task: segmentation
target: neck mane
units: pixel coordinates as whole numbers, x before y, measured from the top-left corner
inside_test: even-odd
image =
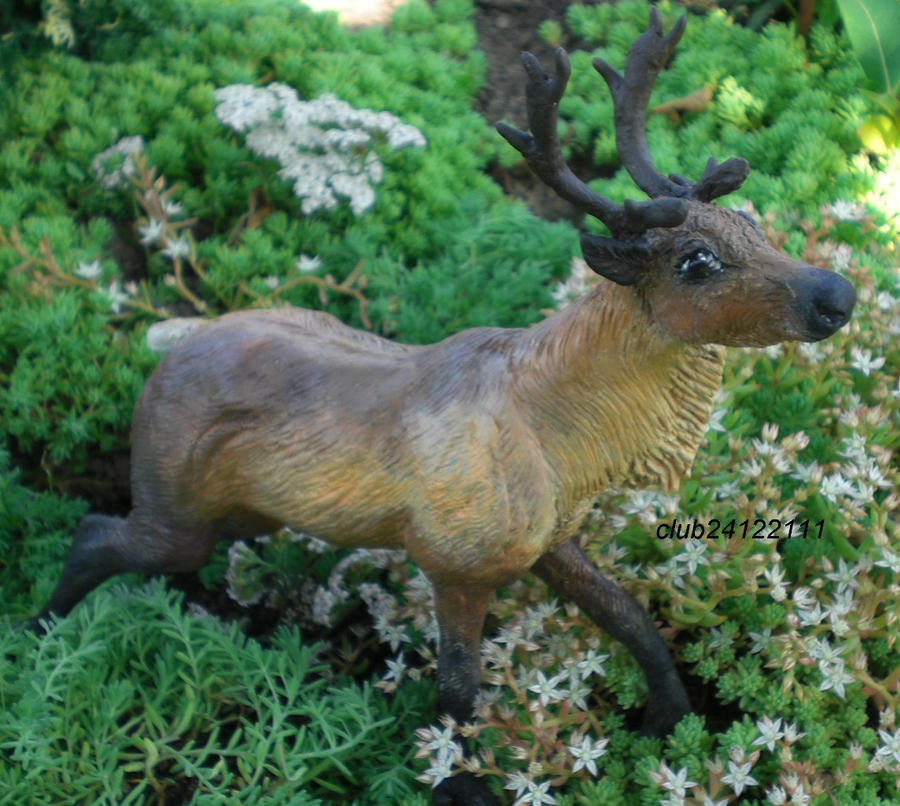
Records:
[[[725,348],[715,345],[688,345],[662,333],[635,290],[604,281],[587,296],[525,332],[527,364],[517,380],[517,390],[530,424],[539,435],[546,461],[557,479],[560,507],[572,506],[610,486],[633,487],[660,486],[667,491],[675,491],[682,476],[688,472],[706,429],[715,394],[721,383]]]

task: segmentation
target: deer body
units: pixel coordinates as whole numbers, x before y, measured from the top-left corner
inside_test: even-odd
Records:
[[[440,709],[460,722],[470,720],[480,680],[479,644],[488,602],[495,589],[531,570],[629,649],[648,679],[645,732],[664,735],[691,707],[667,647],[647,614],[626,591],[598,572],[571,538],[598,491],[609,487],[659,485],[672,491],[691,464],[721,380],[724,346],[824,339],[847,322],[856,296],[846,279],[787,258],[768,245],[752,219],[709,202],[738,188],[750,169],[744,160],[710,161],[697,183],[656,172],[644,136],[646,106],[654,79],[671,55],[684,27],[684,18],[665,36],[657,10],[651,7],[650,24],[629,51],[624,77],[601,59],[594,62],[613,94],[617,148],[625,168],[651,200],[617,205],[580,183],[564,162],[557,132],[557,110],[571,70],[565,51],[557,50],[555,76],[546,76],[534,56],[523,54],[530,134],[499,124],[499,131],[556,193],[607,224],[612,237],[581,236],[586,263],[605,279],[585,298],[528,329],[473,329],[428,346],[406,346],[348,328],[327,314],[295,309],[233,313],[205,324],[164,359],[148,382],[135,410],[132,432],[132,511],[126,519],[89,514],[77,528],[61,579],[35,625],[53,614],[63,616],[102,580],[125,571],[164,572],[196,570],[205,564],[218,540],[255,536],[286,524],[339,545],[403,547],[433,582],[440,639],[437,678]],[[444,780],[434,791],[438,806],[487,806],[496,802],[481,779],[465,772]]]
[[[406,346],[349,328],[326,313],[295,309],[228,314],[202,328],[168,355],[147,384],[135,411],[133,428],[134,520],[147,535],[149,555],[207,556],[222,537],[246,537],[284,525],[325,538],[337,546],[403,547],[431,579],[460,578],[495,588],[523,575],[541,555],[573,534],[598,491],[610,486],[674,485],[689,466],[700,439],[721,374],[722,349],[678,343],[653,327],[631,293],[605,282],[586,299],[528,329],[474,329],[429,346]],[[160,501],[177,505],[160,512]]]

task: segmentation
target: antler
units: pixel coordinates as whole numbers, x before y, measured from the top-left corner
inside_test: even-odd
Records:
[[[627,56],[624,77],[604,60],[597,58],[591,63],[607,82],[614,104],[614,119],[617,150],[624,166],[636,184],[652,198],[670,197],[690,198],[708,201],[736,190],[743,182],[749,171],[749,164],[743,158],[731,158],[720,164],[710,157],[703,175],[697,183],[692,183],[680,176],[663,177],[654,167],[647,143],[645,130],[647,105],[657,76],[666,64],[683,34],[686,24],[686,17],[681,17],[669,33],[663,36],[661,17],[656,7],[651,7],[648,28],[632,45]]]
[[[663,198],[641,203],[626,201],[622,207],[590,189],[573,174],[563,158],[557,132],[558,103],[564,93],[571,71],[568,55],[561,47],[555,53],[556,75],[552,77],[545,74],[536,58],[529,52],[522,53],[522,60],[527,76],[526,101],[530,134],[498,122],[496,127],[500,134],[522,154],[533,171],[562,197],[602,221],[615,233],[639,233],[654,227],[674,227],[684,222],[687,210],[683,202],[676,198]]]
[[[594,59],[593,65],[606,81],[613,99],[617,150],[624,166],[634,181],[653,201],[640,203],[626,200],[622,207],[590,189],[573,174],[563,159],[557,132],[558,105],[567,85],[571,70],[567,53],[560,47],[555,53],[556,75],[545,75],[537,58],[527,51],[521,55],[527,76],[526,101],[530,134],[500,123],[496,124],[498,132],[522,154],[533,171],[559,195],[605,223],[614,234],[635,235],[655,227],[674,227],[682,223],[688,213],[683,199],[711,200],[737,189],[748,175],[749,165],[745,159],[733,158],[721,164],[711,157],[700,180],[695,184],[677,175],[663,176],[654,167],[647,143],[645,130],[647,105],[656,78],[670,57],[684,31],[687,19],[683,16],[667,35],[663,35],[661,18],[657,9],[651,6],[648,29],[632,44],[628,54],[624,76],[602,59]]]

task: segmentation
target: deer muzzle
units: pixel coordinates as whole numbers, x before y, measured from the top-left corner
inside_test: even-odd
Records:
[[[832,271],[806,266],[800,277],[791,284],[796,295],[796,301],[801,314],[805,319],[805,328],[804,341],[818,341],[830,336],[849,321],[856,301],[856,293],[852,285],[845,279]]]

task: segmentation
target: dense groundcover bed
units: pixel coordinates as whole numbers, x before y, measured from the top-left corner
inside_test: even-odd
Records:
[[[517,156],[473,110],[486,73],[468,1],[404,5],[386,28],[347,32],[332,16],[269,1],[156,3],[47,3],[69,11],[51,18],[69,40],[55,46],[24,21],[4,39],[0,159],[0,642],[0,803],[427,804],[429,784],[449,773],[455,728],[439,722],[431,687],[436,637],[427,583],[401,555],[324,552],[317,541],[287,533],[224,549],[197,582],[121,579],[105,586],[41,638],[20,629],[50,595],[75,522],[90,508],[127,509],[125,470],[131,407],[158,358],[144,343],[148,326],[160,319],[287,303],[315,307],[403,342],[431,342],[467,326],[528,326],[580,290],[575,227],[542,221],[489,177],[523,181]],[[678,494],[612,490],[586,521],[581,540],[603,571],[620,580],[658,617],[697,708],[667,739],[645,739],[635,730],[646,688],[630,655],[531,578],[500,592],[486,632],[483,705],[469,733],[475,764],[510,802],[574,804],[668,803],[897,803],[900,768],[898,601],[900,573],[900,365],[896,235],[896,158],[866,155],[855,132],[872,109],[850,47],[832,23],[816,22],[804,40],[780,22],[753,33],[715,10],[693,15],[675,61],[659,80],[652,104],[713,88],[703,109],[649,120],[649,140],[660,169],[698,176],[707,157],[747,156],[754,168],[745,186],[724,201],[751,210],[783,251],[850,277],[860,297],[852,324],[825,343],[732,351],[705,443]],[[588,62],[594,54],[621,65],[627,45],[647,22],[645,3],[573,7],[544,36],[575,44],[572,84],[560,110],[567,153],[617,199],[636,195],[615,157],[609,102]],[[278,164],[272,145],[304,113],[330,121],[344,182],[312,184],[309,163]],[[658,539],[659,529],[713,521],[735,525],[730,538]],[[278,106],[278,133],[254,130],[255,113]],[[681,10],[661,5],[668,26]]]

